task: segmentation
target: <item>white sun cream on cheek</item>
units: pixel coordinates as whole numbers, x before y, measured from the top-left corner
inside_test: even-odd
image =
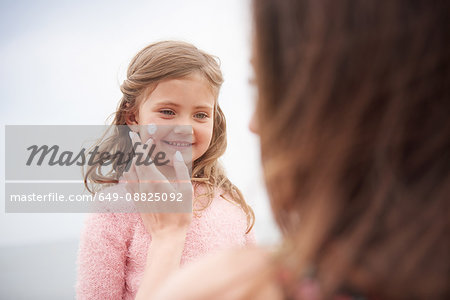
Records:
[[[154,124],[150,124],[148,125],[147,126],[147,130],[150,135],[151,136],[156,133],[157,129],[157,126]]]

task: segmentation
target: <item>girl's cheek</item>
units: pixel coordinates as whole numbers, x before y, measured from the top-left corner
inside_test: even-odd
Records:
[[[142,114],[140,117],[141,122],[138,124],[142,125],[151,124],[155,124],[158,118],[157,117],[154,113],[144,113],[146,114]]]
[[[202,152],[206,152],[209,147],[211,143],[212,137],[212,130],[206,129],[205,131],[204,129],[200,135],[195,137],[197,145],[201,148]]]
[[[212,124],[204,123],[206,124],[202,124],[202,126],[199,126],[199,128],[197,130],[199,134],[197,135],[201,136],[202,139],[207,140],[211,138],[213,133],[213,128]]]

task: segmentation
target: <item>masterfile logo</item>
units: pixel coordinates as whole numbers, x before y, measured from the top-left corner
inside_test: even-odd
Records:
[[[192,136],[183,136],[183,143],[167,144],[161,136],[173,134],[174,126],[141,125],[132,127],[139,141],[132,141],[130,128],[126,125],[112,126],[80,125],[5,125],[5,212],[12,212],[186,212],[192,209],[192,195],[176,193],[173,189],[162,188],[176,185],[173,179],[164,177],[173,167],[173,159],[177,150],[191,173],[192,170]],[[125,188],[127,183],[121,175],[134,166],[148,167],[153,165],[164,179],[162,183],[159,177],[158,185],[165,191],[174,191],[169,193],[155,190],[145,194],[130,192]],[[139,178],[141,184],[151,184],[156,179],[149,175]],[[149,140],[148,133],[152,133],[152,143],[145,143]],[[85,182],[93,188],[88,191],[85,186]],[[190,127],[182,132],[193,132]]]

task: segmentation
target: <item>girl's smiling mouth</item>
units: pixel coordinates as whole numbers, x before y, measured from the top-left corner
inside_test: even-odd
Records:
[[[186,141],[172,141],[160,140],[163,142],[173,147],[182,148],[187,148],[192,146],[194,144]]]

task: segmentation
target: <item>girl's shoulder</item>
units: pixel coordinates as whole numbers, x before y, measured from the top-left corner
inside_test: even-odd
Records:
[[[232,210],[241,211],[243,210],[240,207],[233,199],[230,193],[221,188],[213,187],[208,190],[205,184],[195,184],[194,187],[194,208],[201,208],[208,207],[204,210],[208,210],[209,207],[214,210],[220,209],[224,209],[228,211]]]
[[[120,225],[122,227],[127,227],[132,226],[135,222],[139,221],[139,214],[132,202],[126,201],[126,196],[127,191],[124,183],[119,183],[105,187],[93,195],[93,202],[90,211],[91,212],[88,216],[86,222],[91,223],[93,222],[98,223],[107,223]]]
[[[194,201],[193,212],[195,217],[193,223],[197,224],[197,227],[210,231],[213,225],[215,234],[232,239],[236,238],[241,239],[239,243],[243,245],[251,245],[256,244],[256,240],[254,230],[247,233],[249,225],[248,216],[241,206],[234,202],[228,194],[221,189],[215,189],[209,198],[203,197],[196,197]],[[205,193],[206,187],[200,187],[199,191]]]
[[[129,193],[126,188],[126,183],[118,181],[118,183],[105,187],[100,190],[94,194],[92,207],[91,211],[95,213],[105,213],[112,214],[118,218],[135,219],[138,214],[138,210],[134,204],[132,197]]]

